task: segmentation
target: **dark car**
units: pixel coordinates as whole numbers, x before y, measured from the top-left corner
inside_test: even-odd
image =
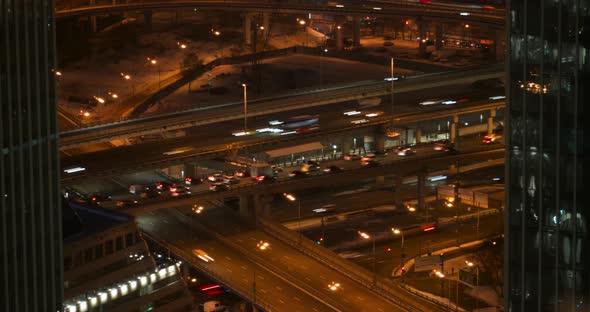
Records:
[[[288,176],[290,177],[288,178],[303,178],[308,176],[307,173],[304,172],[299,170],[294,170],[296,171],[291,171]]]
[[[141,198],[152,198],[157,197],[159,196],[161,191],[157,191],[156,189],[148,188],[145,189],[139,192],[139,194]]]
[[[368,160],[366,161],[361,161],[361,165],[364,167],[376,167],[380,165],[380,163],[378,161],[374,160]]]
[[[209,190],[214,191],[222,191],[229,190],[229,186],[227,184],[221,183],[212,183],[209,188]]]
[[[260,175],[255,178],[255,181],[258,183],[273,183],[276,179],[276,177],[268,175]]]
[[[172,183],[167,182],[163,181],[158,182],[154,183],[155,188],[158,190],[165,190],[169,188],[169,187],[173,185]]]
[[[239,178],[246,177],[250,177],[250,173],[249,170],[245,170],[246,169],[242,170],[237,170],[234,172],[234,176]]]
[[[185,179],[184,180],[186,185],[197,185],[202,183],[202,179],[193,177],[185,177]]]
[[[92,194],[87,197],[87,199],[88,203],[93,204],[99,204],[102,202],[111,200],[111,196],[107,195],[99,194]]]
[[[338,173],[342,172],[342,168],[332,165],[332,166],[325,167],[323,171],[327,173]]]

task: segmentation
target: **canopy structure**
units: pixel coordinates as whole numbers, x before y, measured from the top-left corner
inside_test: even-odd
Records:
[[[287,156],[293,154],[302,153],[319,150],[323,148],[323,145],[319,142],[311,142],[313,143],[308,143],[289,147],[271,150],[265,152],[269,158],[275,158],[283,156]]]

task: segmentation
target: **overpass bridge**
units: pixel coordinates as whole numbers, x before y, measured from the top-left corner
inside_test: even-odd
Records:
[[[149,239],[164,247],[187,263],[195,266],[214,279],[266,311],[442,311],[439,307],[417,297],[410,296],[390,281],[380,278],[374,281],[371,273],[351,263],[326,250],[322,251],[310,241],[304,238],[298,243],[289,231],[282,232],[270,222],[261,220],[256,225],[234,216],[222,207],[217,207],[197,216],[186,210],[170,210],[150,213],[137,218],[140,227]],[[201,249],[215,260],[205,263],[190,252],[196,248]],[[336,291],[330,290],[327,285],[332,281],[336,281],[343,286]],[[268,242],[270,246],[268,250],[262,251],[255,246],[260,241]]]
[[[230,103],[149,117],[100,125],[60,133],[60,149],[72,148],[86,144],[104,142],[112,140],[187,128],[240,119],[244,117],[243,108],[243,102]],[[275,113],[320,106],[371,97],[381,96],[391,94],[391,83],[383,81],[371,81],[344,85],[323,89],[283,95],[248,102],[248,117],[260,116]],[[407,78],[395,83],[394,93],[400,93],[464,83],[470,83],[477,80],[495,78],[503,78],[504,74],[503,65],[498,65],[451,71],[442,73],[422,75]]]
[[[249,214],[244,210],[252,208],[248,201],[253,201],[255,206],[260,201],[260,197],[272,194],[294,192],[299,190],[330,185],[341,185],[350,184],[365,179],[382,176],[393,175],[400,177],[418,173],[424,175],[430,172],[445,170],[459,162],[462,166],[480,162],[495,161],[504,158],[504,149],[495,147],[484,147],[451,155],[443,153],[397,159],[374,167],[361,167],[351,168],[336,174],[320,174],[298,179],[283,178],[269,184],[249,183],[243,183],[233,186],[229,190],[213,192],[208,190],[195,192],[189,197],[179,199],[161,198],[144,201],[141,205],[125,210],[125,213],[133,215],[141,215],[147,212],[173,208],[186,209],[196,202],[200,202],[235,197],[240,197],[240,208],[244,214]],[[259,206],[253,208],[264,208]]]
[[[363,124],[354,125],[349,123],[331,128],[323,128],[319,130],[292,136],[282,136],[271,138],[244,139],[243,141],[222,142],[215,144],[207,144],[202,141],[195,144],[189,136],[186,140],[178,141],[177,145],[164,144],[160,142],[118,148],[70,157],[62,160],[62,167],[67,168],[80,165],[86,167],[85,171],[74,174],[62,173],[61,181],[65,184],[72,184],[88,178],[102,178],[144,170],[156,169],[171,165],[182,164],[204,159],[216,157],[225,157],[232,151],[246,150],[253,151],[262,150],[307,142],[327,137],[342,137],[349,136],[359,131],[366,131],[372,127],[377,127],[381,133],[384,125],[402,126],[422,121],[433,120],[477,112],[500,109],[506,106],[504,101],[491,102],[487,101],[480,103],[462,103],[455,106],[423,107],[424,110],[413,111],[378,117]],[[170,155],[163,152],[182,146],[187,148],[187,144],[194,144],[186,152]]]
[[[380,2],[363,1],[363,4],[348,4],[342,7],[338,7],[326,1],[322,4],[315,2],[289,0],[285,1],[278,0],[244,1],[237,0],[231,1],[198,0],[178,1],[146,0],[130,0],[120,4],[96,5],[96,0],[90,0],[85,3],[79,1],[77,7],[72,6],[70,1],[58,1],[56,5],[56,11],[55,16],[57,20],[72,17],[109,14],[133,11],[142,11],[171,10],[185,8],[245,12],[291,13],[308,14],[309,12],[339,15],[360,15],[395,16],[405,17],[412,16],[439,22],[456,22],[459,18],[462,22],[500,29],[504,29],[505,19],[504,10],[486,10],[461,7],[439,6],[435,4],[425,5],[418,2],[411,2],[403,1],[386,3]],[[459,12],[469,12],[469,15],[460,15]]]

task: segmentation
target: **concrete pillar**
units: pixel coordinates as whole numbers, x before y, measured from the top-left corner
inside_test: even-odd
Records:
[[[263,20],[262,24],[263,28],[262,35],[263,40],[267,40],[267,37],[269,33],[270,27],[270,21],[271,13],[269,12],[263,12],[263,16],[262,14]]]
[[[347,137],[346,136],[343,140],[342,145],[342,153],[344,154],[348,154],[351,152],[352,146],[351,148],[352,144],[351,139]]]
[[[92,33],[96,33],[98,29],[97,28],[97,20],[95,15],[90,15],[92,16],[89,16],[90,29]],[[89,3],[90,6],[95,6],[96,4],[96,0],[90,0]]]
[[[455,150],[458,150],[458,129],[459,117],[458,115],[454,115],[453,118],[453,123],[451,124],[450,135],[450,139],[451,143],[454,143]]]
[[[394,201],[395,205],[399,208],[402,207],[403,202],[402,193],[401,191],[403,182],[402,176],[398,175],[395,177],[394,196]]]
[[[419,55],[423,57],[426,53],[426,32],[428,24],[422,19],[418,19],[418,30],[420,39],[419,42]]]
[[[499,61],[505,60],[504,59],[504,44],[506,36],[505,32],[500,30],[496,30],[495,33],[493,46],[491,48],[490,54],[494,60]]]
[[[244,45],[249,47],[252,43],[252,29],[251,31],[252,17],[253,15],[250,13],[246,13],[244,14],[243,27]]]
[[[488,134],[492,134],[494,129],[494,120],[496,116],[496,109],[491,109],[490,111],[490,115],[488,118],[488,127],[487,132]]]
[[[378,176],[375,178],[376,184],[377,185],[383,185],[385,182],[385,177],[383,176]]]
[[[441,23],[437,23],[435,27],[435,49],[438,50],[442,50],[443,48],[443,24]]]
[[[354,16],[353,17],[353,47],[356,47],[354,48],[360,47],[360,28],[361,24],[360,22],[361,16],[356,15]]]
[[[151,31],[152,29],[152,11],[144,11],[144,18],[145,28],[147,31]]]
[[[341,50],[343,49],[343,33],[342,26],[338,25],[337,27],[336,25],[336,49],[340,51]]]
[[[384,133],[383,133],[380,132],[375,134],[375,151],[378,152],[384,152],[385,150],[385,143],[386,137]]]
[[[424,211],[425,207],[425,194],[424,190],[426,178],[426,173],[422,172],[420,172],[417,176],[417,189],[418,207],[417,207],[419,211]]]
[[[241,195],[239,198],[239,210],[240,216],[246,217],[250,215],[250,196],[246,195]]]
[[[420,144],[422,142],[421,139],[422,135],[422,131],[421,128],[416,128],[415,131],[415,142],[416,144]]]

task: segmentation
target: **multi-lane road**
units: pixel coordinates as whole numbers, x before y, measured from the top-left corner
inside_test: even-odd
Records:
[[[217,208],[192,217],[188,217],[177,211],[167,211],[151,212],[142,216],[137,219],[142,229],[151,235],[188,252],[197,248],[204,251],[215,260],[206,265],[240,287],[256,293],[256,297],[263,299],[277,310],[302,311],[433,311],[439,310],[436,306],[417,298],[411,298],[399,289],[399,302],[390,302],[369,289],[347,277],[347,273],[334,270],[259,230],[236,218],[232,218],[232,213],[221,208]],[[269,248],[263,251],[256,246],[260,241],[269,243]],[[336,291],[330,290],[328,285],[334,281],[341,285]],[[252,280],[256,279],[255,286]]]

